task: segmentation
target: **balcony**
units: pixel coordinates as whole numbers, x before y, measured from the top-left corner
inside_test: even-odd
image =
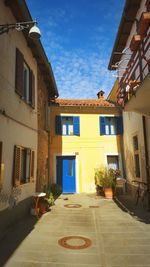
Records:
[[[132,99],[138,103],[137,94],[137,92],[139,96],[139,91],[143,90],[142,98],[140,100],[140,104],[144,105],[145,93],[145,89],[143,89],[143,84],[145,84],[145,81],[149,75],[150,71],[150,58],[149,54],[150,44],[150,33],[148,34],[147,34],[143,37],[138,45],[138,50],[133,51],[133,52],[129,60],[125,70],[122,75],[122,77],[120,81],[119,82],[119,88],[117,97],[118,101],[119,104],[126,108],[126,106]],[[132,41],[132,43],[134,48],[134,44],[133,41],[135,36],[133,36]]]
[[[124,110],[127,111],[134,111],[139,113],[142,114],[150,116],[150,72],[148,75],[141,84],[140,83],[136,89],[136,97],[130,97],[125,106]]]

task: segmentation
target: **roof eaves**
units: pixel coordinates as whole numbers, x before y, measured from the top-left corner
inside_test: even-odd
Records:
[[[89,107],[94,108],[92,107],[96,108],[94,107],[99,108],[105,108],[103,107],[113,108],[117,107],[116,103],[115,103],[111,101],[106,101],[109,103],[107,104],[105,103],[104,105],[92,104],[93,103],[87,104],[74,104],[70,103],[72,104],[66,103],[62,103],[55,101],[57,102],[53,101],[50,101],[49,104],[50,106],[69,107],[80,107],[84,108],[85,107]]]
[[[115,52],[122,52],[125,47],[126,47],[126,43],[128,38],[134,21],[138,10],[140,6],[141,2],[141,0],[126,0],[123,11],[121,19],[118,30],[115,41],[108,66],[109,71],[115,69],[111,66],[113,65],[120,60],[122,55],[120,54],[115,54]],[[125,23],[127,26],[128,31],[127,29],[124,33],[123,29],[125,28]],[[122,39],[121,43],[120,41],[121,39],[122,37]],[[131,14],[132,12],[132,16]],[[119,45],[119,41],[120,43]]]

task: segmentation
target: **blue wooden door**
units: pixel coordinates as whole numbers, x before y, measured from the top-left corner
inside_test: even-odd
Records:
[[[65,193],[75,193],[76,191],[75,174],[75,157],[73,156],[66,156],[62,157],[57,157],[57,183],[61,185],[62,187],[62,192]]]

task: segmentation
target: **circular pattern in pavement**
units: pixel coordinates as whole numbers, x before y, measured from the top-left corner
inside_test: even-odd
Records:
[[[58,240],[58,244],[63,247],[65,248],[72,249],[83,249],[87,248],[92,245],[92,241],[89,239],[85,237],[79,236],[66,236],[68,237],[64,237]]]
[[[65,205],[64,206],[64,207],[69,208],[78,208],[83,207],[79,204],[67,204]]]

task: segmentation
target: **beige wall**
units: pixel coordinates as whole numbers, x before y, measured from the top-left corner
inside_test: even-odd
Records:
[[[34,73],[35,77],[37,77],[37,65],[35,59],[34,59],[31,51],[28,46],[26,41],[22,33],[14,30],[7,33],[1,35],[0,44],[0,49],[1,53],[0,60],[0,108],[5,109],[7,113],[11,116],[15,117],[17,120],[22,121],[26,124],[36,129],[37,127],[37,89],[35,97],[36,100],[35,105],[35,109],[33,109],[28,105],[22,101],[15,91],[15,73],[16,51],[16,46],[23,54],[25,60]],[[15,20],[8,7],[4,6],[3,1],[0,1],[0,24],[7,23],[7,22],[11,23],[15,23]],[[35,79],[35,85],[37,88],[37,79]]]
[[[142,181],[146,181],[145,162],[145,158],[144,139],[143,132],[142,115],[134,112],[123,112],[124,133],[124,145],[125,165],[127,179],[129,180],[130,183],[132,180],[138,180],[135,176],[134,154],[133,145],[133,136],[137,135],[138,137],[139,149],[139,153],[140,167],[141,175],[140,180]]]
[[[35,76],[35,88],[37,88],[37,65],[35,60],[27,43],[22,33],[15,30],[8,32],[0,36],[0,42],[0,86],[0,111],[5,111],[6,117],[0,113],[0,139],[3,143],[3,147],[2,160],[4,164],[4,171],[3,192],[10,192],[11,188],[12,175],[13,161],[13,157],[14,145],[20,145],[31,148],[35,150],[35,176],[36,178],[37,138],[37,89],[35,91],[35,109],[33,109],[22,100],[20,98],[15,91],[15,73],[16,51],[16,46],[23,54],[25,60],[29,66],[32,70]],[[16,23],[15,19],[11,13],[10,9],[4,5],[4,1],[0,1],[0,24],[9,23]],[[33,194],[35,185],[30,183],[31,184],[21,185],[21,192],[20,200],[32,195]]]

